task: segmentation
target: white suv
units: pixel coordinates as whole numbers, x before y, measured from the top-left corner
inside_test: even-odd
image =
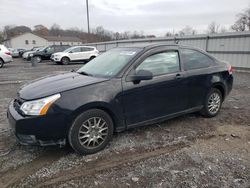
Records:
[[[11,54],[11,53],[4,45],[0,45],[0,68],[2,68],[5,63],[9,63],[9,62],[13,61]]]
[[[88,61],[94,58],[99,55],[99,51],[94,47],[88,46],[76,46],[66,49],[65,51],[52,54],[51,59],[53,61],[57,63],[57,64],[61,64],[66,65],[70,63],[68,62],[77,61]]]

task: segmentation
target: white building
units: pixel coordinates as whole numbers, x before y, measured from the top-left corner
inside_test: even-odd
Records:
[[[82,40],[76,37],[70,37],[44,36],[39,36],[35,34],[31,33],[25,33],[11,38],[4,41],[4,45],[8,47],[8,48],[12,48],[16,49],[20,48],[25,49],[30,49],[34,47],[39,47],[51,45],[55,44],[58,45],[80,45],[82,44]]]

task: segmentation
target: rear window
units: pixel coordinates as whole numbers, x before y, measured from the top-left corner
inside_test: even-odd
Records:
[[[184,65],[184,69],[187,70],[192,70],[197,69],[210,67],[210,66],[214,65],[214,60],[208,56],[198,51],[190,49],[182,49],[181,52],[182,60]]]

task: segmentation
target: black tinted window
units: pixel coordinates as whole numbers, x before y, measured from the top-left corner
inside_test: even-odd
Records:
[[[210,66],[214,64],[214,62],[211,58],[204,54],[195,50],[187,49],[182,49],[181,53],[182,55],[182,60],[184,65],[184,69],[187,70],[197,69],[201,68],[205,68]]]

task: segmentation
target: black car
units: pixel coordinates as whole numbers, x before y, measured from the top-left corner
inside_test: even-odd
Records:
[[[220,61],[203,51],[194,48],[176,45],[157,44],[142,47],[115,48],[99,56],[75,72],[66,73],[37,80],[21,88],[15,100],[10,103],[8,110],[8,118],[18,140],[24,144],[31,144],[48,145],[55,144],[64,145],[67,140],[74,150],[81,154],[87,154],[94,153],[104,148],[110,140],[114,132],[119,132],[142,125],[151,124],[188,113],[199,112],[206,117],[213,117],[217,115],[225,98],[231,90],[233,82],[232,67],[226,63]]]
[[[46,47],[43,49],[35,52],[31,54],[30,53],[31,58],[35,59],[33,60],[39,63],[40,62],[43,60],[50,60],[52,54],[57,52],[61,52],[71,47],[68,45],[52,45],[47,47]]]

